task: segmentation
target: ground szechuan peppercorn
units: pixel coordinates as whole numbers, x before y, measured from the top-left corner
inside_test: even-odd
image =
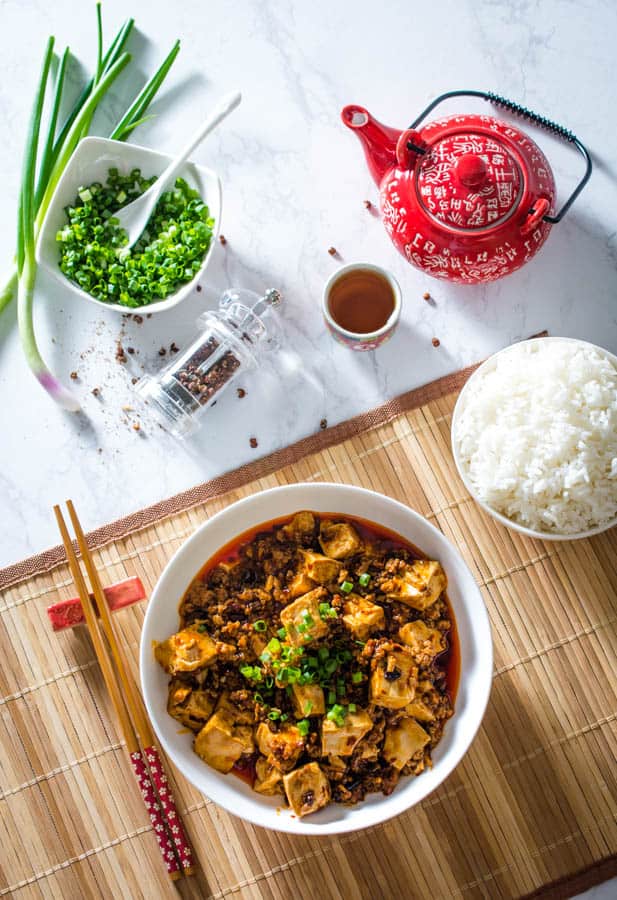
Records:
[[[138,377],[132,377],[131,379],[131,383],[134,385],[139,381]]]
[[[130,347],[127,347],[127,352],[131,355],[135,354],[135,350],[132,346],[128,346]]]
[[[134,314],[132,318],[137,324],[142,324],[144,320],[142,316],[138,314]]]
[[[251,437],[250,440],[250,445],[253,449],[257,448],[258,444],[258,442],[256,438],[255,437]]]
[[[439,347],[440,345],[440,340],[437,338],[435,336],[432,340],[432,345],[435,347]]]
[[[174,377],[201,405],[205,405],[230,379],[235,371],[240,367],[240,362],[232,352],[228,351],[208,368],[203,365],[219,346],[218,341],[212,336],[201,346],[178,372],[174,373]]]
[[[337,251],[335,247],[332,246],[328,248],[328,251],[329,255],[333,256],[337,255]]]
[[[429,300],[431,299],[431,294],[427,291],[423,293],[423,299],[428,301]]]
[[[93,396],[98,397],[100,394],[100,390],[98,387],[94,387],[91,392]]]
[[[78,377],[78,373],[76,371],[72,371],[70,374],[70,378],[75,381]]]
[[[198,284],[196,287],[196,291],[199,292],[203,291],[202,290],[202,286]]]
[[[122,345],[120,341],[117,341],[116,345],[116,349],[115,358],[117,362],[122,363],[126,363],[126,356]]]
[[[158,353],[161,357],[165,356],[167,352],[166,348],[162,346],[159,350]]]
[[[237,395],[239,399],[243,399],[246,395],[246,393],[245,389],[241,388],[237,388]]]
[[[172,342],[170,346],[169,351],[171,354],[175,354],[179,352],[179,348],[177,346],[175,342]]]
[[[328,427],[328,423],[326,418],[323,418],[320,422],[320,427],[323,431],[324,430]]]
[[[220,234],[219,237],[219,243],[220,241],[221,245],[225,245],[227,244],[227,240],[225,236],[222,234]]]
[[[364,205],[367,210],[369,210],[372,208],[372,204],[370,200],[364,200]]]

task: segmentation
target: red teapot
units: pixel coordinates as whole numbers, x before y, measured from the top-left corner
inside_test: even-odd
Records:
[[[518,269],[536,254],[548,237],[551,226],[561,220],[591,176],[592,164],[588,151],[574,135],[561,126],[513,102],[490,92],[459,90],[439,95],[404,132],[380,124],[362,106],[348,105],[341,112],[342,121],[362,140],[369,169],[380,190],[380,206],[384,224],[396,247],[408,261],[431,276],[470,285],[495,280]],[[458,96],[479,97],[519,115],[575,145],[587,164],[583,178],[558,212],[554,213],[555,183],[551,169],[541,149],[521,130],[492,116],[473,114],[451,116],[418,126],[441,101]]]

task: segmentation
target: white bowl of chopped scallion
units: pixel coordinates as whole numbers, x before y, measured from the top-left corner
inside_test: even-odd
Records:
[[[142,147],[108,139],[89,137],[80,142],[61,178],[42,225],[36,251],[37,261],[59,282],[81,297],[124,313],[139,309],[155,312],[170,309],[191,293],[207,268],[218,233],[222,201],[220,180],[212,170],[189,162],[173,188],[164,194],[139,241],[129,251],[124,247],[125,235],[115,222],[114,212],[145,191],[171,160],[170,156]]]

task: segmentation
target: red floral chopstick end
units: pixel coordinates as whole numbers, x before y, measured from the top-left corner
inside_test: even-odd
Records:
[[[193,854],[176,807],[172,792],[170,787],[156,747],[149,745],[144,751],[163,811],[169,825],[172,837],[185,874],[191,874],[194,867]]]
[[[182,873],[172,842],[167,832],[162,812],[144,760],[140,751],[136,751],[130,754],[131,763],[139,784],[144,803],[149,814],[160,851],[170,877],[174,880],[181,877]]]

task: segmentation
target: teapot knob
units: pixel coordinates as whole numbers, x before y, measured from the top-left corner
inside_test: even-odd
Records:
[[[460,182],[467,188],[474,189],[480,188],[486,178],[487,172],[487,165],[484,159],[479,155],[472,153],[467,153],[460,157],[456,164],[456,174]]]

